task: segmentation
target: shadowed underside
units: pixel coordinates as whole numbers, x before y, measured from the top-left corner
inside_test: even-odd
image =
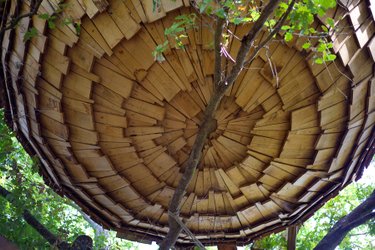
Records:
[[[54,29],[47,29],[44,21],[37,17],[23,20],[15,30],[6,32],[2,40],[2,90],[6,96],[7,113],[24,145],[40,157],[43,173],[51,186],[72,198],[97,221],[118,231],[123,237],[140,241],[160,240],[168,230],[168,204],[183,173],[183,165],[189,154],[203,116],[203,112],[212,93],[213,71],[213,34],[212,21],[205,17],[198,19],[197,30],[189,30],[184,49],[169,48],[162,63],[155,62],[152,53],[156,45],[163,43],[164,29],[172,24],[175,16],[194,12],[185,1],[163,1],[160,9],[153,11],[151,1],[130,1],[109,0],[107,4],[96,6],[94,1],[69,0],[63,12],[81,22],[80,34],[71,26],[58,26]],[[218,127],[210,135],[204,148],[202,159],[188,188],[181,207],[181,216],[187,227],[205,244],[227,241],[235,241],[241,244],[286,226],[302,222],[327,199],[360,174],[371,158],[374,149],[375,93],[373,71],[375,48],[373,16],[366,1],[354,1],[349,5],[333,10],[326,15],[336,19],[345,16],[336,26],[345,28],[341,34],[333,34],[334,50],[339,59],[326,65],[313,65],[312,53],[301,52],[305,38],[295,38],[292,43],[272,42],[242,73],[223,99],[215,115]],[[27,1],[19,5],[14,1],[6,1],[4,14],[19,14],[28,10]],[[41,33],[24,44],[23,35],[32,24]],[[53,14],[57,1],[44,0],[40,12]],[[240,40],[231,39],[227,51],[234,57],[239,49]],[[242,37],[250,27],[240,26],[230,28],[237,37]],[[192,240],[184,232],[177,243],[190,244]],[[232,62],[228,59],[223,66],[227,72],[232,66]],[[272,73],[271,63],[278,73]],[[320,27],[318,18],[315,26]]]

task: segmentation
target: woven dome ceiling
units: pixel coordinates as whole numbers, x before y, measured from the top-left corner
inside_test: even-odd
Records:
[[[21,141],[31,154],[37,154],[41,160],[42,171],[50,186],[74,200],[98,222],[118,231],[122,237],[143,241],[160,240],[168,230],[168,204],[183,173],[183,165],[189,154],[203,116],[203,112],[212,93],[213,72],[212,25],[210,19],[204,17],[198,20],[197,30],[189,30],[184,49],[169,48],[162,63],[155,62],[152,53],[156,45],[163,42],[165,28],[170,26],[178,14],[195,12],[186,1],[163,1],[158,11],[153,11],[152,1],[86,0],[69,0],[63,13],[82,23],[80,33],[71,25],[59,25],[54,29],[48,29],[44,20],[37,17],[25,18],[15,30],[7,31],[2,39],[3,94],[7,96],[5,104],[8,116]],[[242,244],[268,233],[305,220],[330,197],[360,174],[362,168],[367,165],[373,154],[375,87],[373,76],[375,46],[373,17],[367,1],[349,1],[326,15],[333,18],[345,17],[336,25],[345,28],[340,35],[333,34],[334,52],[339,56],[335,62],[324,65],[313,64],[312,54],[300,49],[306,38],[295,38],[291,43],[273,42],[242,73],[223,99],[215,115],[217,129],[211,133],[204,148],[202,159],[182,202],[181,217],[189,229],[205,244],[226,241],[235,241]],[[29,11],[28,1],[7,1],[3,13],[9,16]],[[40,12],[53,14],[59,1],[44,0]],[[33,25],[40,34],[24,44],[23,40],[25,30]],[[237,37],[242,37],[250,27],[243,26],[234,27],[230,28]],[[240,41],[232,39],[229,46],[229,52],[233,57],[239,49]],[[178,244],[190,244],[193,240],[182,232]],[[269,57],[277,73],[271,73]],[[229,69],[232,64],[228,59],[224,66]],[[316,27],[320,28],[320,20],[316,19]]]

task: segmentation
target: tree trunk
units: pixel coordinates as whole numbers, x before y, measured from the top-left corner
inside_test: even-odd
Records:
[[[160,244],[160,250],[168,250],[175,244],[182,229],[179,223],[174,218],[174,216],[179,216],[181,202],[187,187],[191,180],[195,170],[199,163],[201,158],[203,148],[206,142],[208,135],[216,129],[217,123],[214,117],[215,112],[225,92],[234,82],[243,68],[246,58],[255,39],[262,29],[264,24],[279,4],[280,0],[277,0],[269,2],[262,12],[260,17],[254,24],[248,33],[243,37],[239,51],[236,57],[236,61],[229,75],[222,81],[220,66],[221,64],[220,49],[220,40],[222,36],[223,22],[219,19],[216,20],[216,32],[219,32],[220,34],[215,33],[215,55],[214,92],[204,112],[204,118],[200,126],[189,157],[185,164],[185,171],[179,183],[169,204],[169,220],[168,218],[169,230],[167,236]]]
[[[49,244],[63,250],[73,249],[78,250],[78,249],[83,250],[87,250],[92,249],[93,245],[92,239],[88,236],[82,235],[78,236],[71,246],[68,242],[63,241],[51,232],[42,224],[25,208],[22,215],[24,220],[38,232]],[[13,202],[9,198],[12,193],[0,185],[0,195],[2,196],[10,202]]]
[[[23,213],[23,217],[26,222],[31,226],[47,241],[53,246],[57,246],[60,249],[69,249],[69,244],[63,241],[62,241],[56,236],[52,233],[39,222],[29,211],[25,209]]]
[[[0,237],[0,245],[2,250],[19,250],[19,249],[16,245],[9,241],[5,238],[1,236]]]
[[[213,116],[224,93],[219,92],[215,91],[214,95],[212,96],[208,105],[205,111],[204,119],[200,127],[190,155],[186,163],[185,171],[174,194],[170,203],[169,209],[169,213],[171,213],[178,217],[180,210],[180,204],[184,195],[186,189],[191,180],[193,175],[196,168],[199,163],[201,156],[203,147],[205,144],[208,135],[215,130],[217,125],[215,120]],[[169,231],[168,235],[165,239],[160,245],[160,249],[168,249],[173,246],[177,239],[182,229],[175,219],[171,216],[169,216]]]
[[[318,244],[313,250],[334,250],[338,246],[349,231],[375,217],[375,211],[374,213],[375,205],[375,189],[370,196],[350,213],[338,221]]]

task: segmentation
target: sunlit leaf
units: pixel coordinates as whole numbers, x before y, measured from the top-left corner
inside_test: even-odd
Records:
[[[334,27],[335,26],[334,21],[332,18],[328,17],[326,20],[326,22],[330,27]]]
[[[289,32],[285,33],[284,39],[286,42],[290,42],[293,38],[293,34]]]
[[[307,42],[303,44],[302,47],[302,48],[306,50],[310,48],[311,47],[311,43],[309,42]]]
[[[313,61],[317,64],[323,64],[323,62],[324,62],[322,58],[317,58]]]

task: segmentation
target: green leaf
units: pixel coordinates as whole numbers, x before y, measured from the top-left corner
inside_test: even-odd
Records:
[[[25,34],[23,38],[24,43],[25,42],[33,38],[34,36],[35,38],[38,34],[38,32],[36,28],[34,27],[33,27],[29,29]]]
[[[335,22],[334,19],[333,19],[329,17],[326,19],[326,23],[331,27],[334,27],[335,26]]]
[[[293,34],[289,32],[285,33],[284,39],[286,42],[290,42],[293,38]]]
[[[237,18],[234,18],[232,22],[236,25],[239,25],[241,22],[242,24],[243,18],[235,17]]]
[[[334,8],[336,5],[336,1],[334,0],[312,0],[312,3],[317,6],[320,6],[325,9]]]
[[[317,58],[313,61],[317,64],[323,64],[323,62],[324,62],[322,58]]]
[[[334,54],[327,54],[327,61],[334,61],[335,60],[337,56]]]
[[[256,21],[260,16],[260,12],[255,10],[251,10],[250,15],[253,19],[253,21]]]
[[[224,9],[223,8],[219,8],[216,12],[216,15],[220,18],[225,19],[226,17],[226,13]]]
[[[309,28],[309,32],[312,34],[316,33],[316,30],[313,28]]]
[[[65,25],[69,25],[73,23],[73,19],[71,18],[64,18],[63,23]]]
[[[311,43],[309,42],[307,42],[303,44],[302,47],[302,48],[306,50],[310,48],[311,47]]]
[[[318,15],[322,17],[323,16],[325,15],[325,10],[323,9],[318,9],[317,12]]]
[[[184,31],[185,29],[182,27],[177,27],[174,31],[175,33],[179,33]]]
[[[74,27],[76,31],[76,34],[79,36],[81,32],[81,24],[79,23],[74,23]]]
[[[213,11],[212,5],[211,7],[210,5],[206,7],[205,14],[210,15],[214,12]]]
[[[283,25],[281,28],[281,30],[288,31],[286,30],[290,30],[291,27],[287,25]]]
[[[204,13],[208,14],[207,11],[211,11],[206,9],[208,9],[209,6],[210,8],[209,4],[210,4],[212,0],[204,0],[198,4],[199,10],[200,13]],[[212,7],[211,9],[212,12]]]
[[[54,21],[52,20],[48,20],[47,23],[48,23],[48,27],[51,29],[55,29],[56,27],[56,25]]]
[[[321,27],[324,32],[328,32],[328,28],[324,25],[321,25]]]
[[[152,54],[154,57],[155,61],[161,62],[165,61],[165,57],[163,55],[164,51],[166,50],[169,43],[169,41],[167,40],[162,44],[158,45],[152,53]]]
[[[152,0],[153,4],[153,8],[152,11],[154,12],[159,11],[159,10],[161,6],[161,0]]]
[[[324,52],[327,48],[326,44],[324,43],[320,43],[317,48],[316,50],[319,52]]]
[[[284,3],[286,2],[282,2],[279,4],[279,8],[286,10],[288,8],[288,4]]]
[[[50,17],[51,16],[47,13],[42,13],[44,14],[39,14],[38,17],[44,20],[48,20]]]
[[[276,22],[276,20],[272,19],[268,20],[267,20],[265,24],[265,26],[271,28],[275,26]]]

